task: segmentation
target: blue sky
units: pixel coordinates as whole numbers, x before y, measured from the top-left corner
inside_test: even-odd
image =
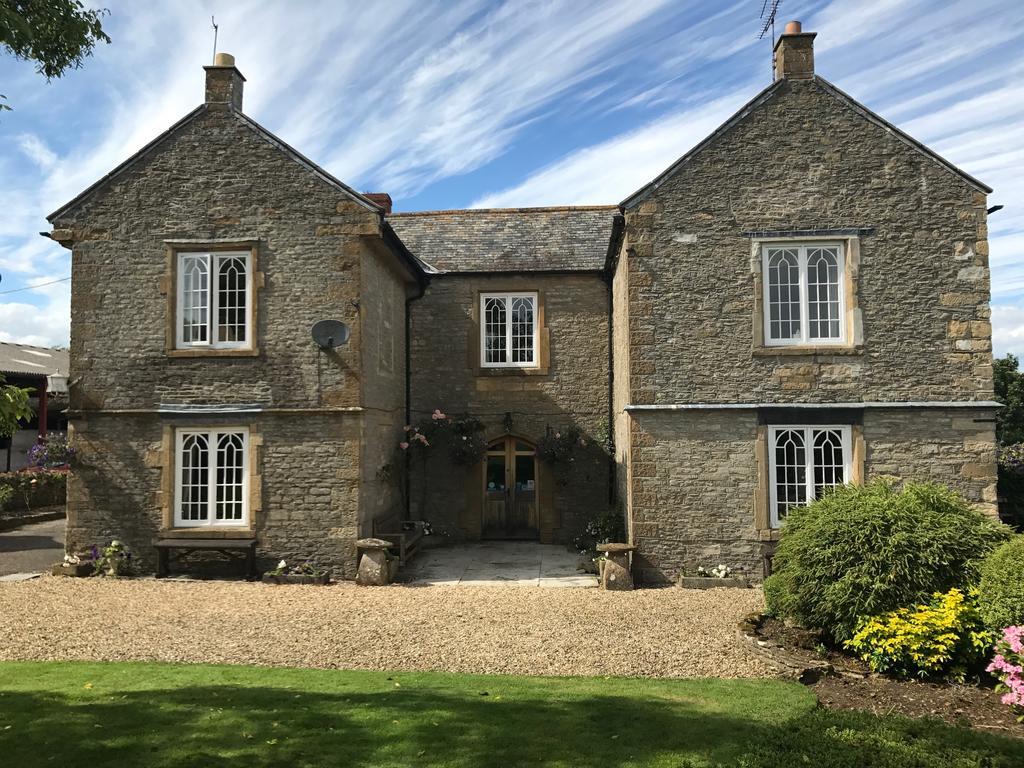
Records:
[[[15,111],[0,114],[0,340],[40,344],[68,343],[68,283],[41,284],[70,275],[68,252],[37,234],[49,227],[44,218],[202,101],[203,71],[212,54],[211,13],[219,22],[219,50],[233,53],[246,78],[245,112],[358,190],[390,191],[398,210],[487,206],[617,203],[689,149],[770,81],[770,41],[757,39],[761,1],[599,0],[554,2],[408,1],[259,2],[204,0],[149,2],[104,0],[112,45],[102,46],[81,70],[47,84],[28,64],[0,56],[0,88]],[[779,20],[802,19],[805,31],[816,31],[816,71],[996,190],[989,203],[1007,205],[990,219],[995,352],[1024,352],[1024,3],[984,0],[782,0]]]

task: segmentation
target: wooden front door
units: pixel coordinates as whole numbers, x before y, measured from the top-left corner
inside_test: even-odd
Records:
[[[537,509],[536,470],[536,459],[534,447],[522,439],[506,437],[492,443],[487,451],[484,478],[484,501],[482,517],[482,537],[489,539],[523,539],[536,540],[539,536]]]

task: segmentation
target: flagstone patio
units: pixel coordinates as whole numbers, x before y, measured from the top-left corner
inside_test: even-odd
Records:
[[[409,566],[401,581],[416,585],[445,586],[510,586],[533,587],[574,587],[593,588],[598,586],[597,576],[580,572],[577,567],[580,556],[560,545],[544,545],[533,542],[508,541],[475,543],[446,547],[424,549]]]

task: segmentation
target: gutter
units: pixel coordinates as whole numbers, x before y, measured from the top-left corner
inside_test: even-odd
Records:
[[[621,212],[614,216],[611,234],[602,277],[607,287],[607,358],[608,372],[607,399],[608,413],[607,417],[608,481],[608,506],[614,505],[617,495],[617,468],[615,459],[614,406],[614,303],[613,288],[614,274],[625,231],[625,218]]]
[[[810,403],[769,403],[765,402],[743,403],[696,403],[674,404],[630,404],[625,406],[624,411],[629,412],[678,411],[703,410],[707,411],[722,410],[794,409],[817,410],[844,409],[892,409],[896,408],[913,409],[924,409],[928,408],[945,409],[961,408],[968,409],[981,409],[1000,408],[1004,405],[996,401],[862,401],[864,402]]]

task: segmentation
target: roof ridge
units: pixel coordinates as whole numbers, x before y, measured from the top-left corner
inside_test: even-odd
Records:
[[[68,351],[52,347],[14,342],[0,341],[0,345],[13,346],[34,349],[45,350],[53,352],[57,352]]]
[[[617,210],[618,205],[611,204],[607,205],[571,206],[547,206],[525,207],[493,208],[443,209],[421,211],[395,212],[387,214],[387,218],[446,215],[455,214],[465,214],[522,213],[553,212],[588,211]]]

